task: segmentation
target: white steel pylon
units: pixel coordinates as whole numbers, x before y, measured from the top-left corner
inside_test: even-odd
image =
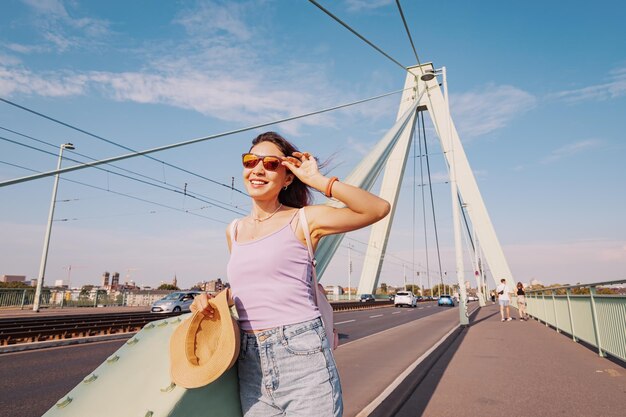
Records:
[[[436,77],[425,82],[419,77],[426,73],[435,71],[431,63],[410,67],[405,83],[405,89],[416,85],[418,93],[425,90],[427,94],[420,94],[418,98],[418,110],[427,109],[438,136],[444,155],[449,166],[454,165],[456,173],[456,185],[464,203],[469,207],[468,213],[483,252],[485,259],[491,271],[494,282],[498,283],[501,278],[506,278],[508,286],[512,288],[513,278],[497,237],[460,140],[451,118],[448,114],[445,100]],[[392,222],[405,164],[410,148],[411,134],[405,130],[403,138],[399,141],[389,157],[382,184],[380,196],[392,204],[391,214],[373,226],[357,293],[374,293],[377,286],[387,241]],[[414,90],[406,90],[401,98],[399,117],[416,95]]]

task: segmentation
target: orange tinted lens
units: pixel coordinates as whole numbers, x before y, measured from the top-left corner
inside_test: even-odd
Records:
[[[263,158],[263,165],[266,170],[273,171],[277,170],[281,162],[279,158],[267,156]]]
[[[258,163],[260,159],[260,158],[253,154],[244,154],[242,157],[242,162],[244,167],[250,169],[255,167]]]

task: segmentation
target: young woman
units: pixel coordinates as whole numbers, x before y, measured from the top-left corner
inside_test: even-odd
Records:
[[[522,282],[518,282],[517,285],[517,290],[516,292],[517,296],[517,300],[519,319],[524,321],[527,320],[525,292]]]
[[[277,133],[267,132],[254,139],[250,151],[242,156],[244,184],[252,200],[250,215],[234,221],[227,229],[226,237],[231,255],[227,271],[242,331],[240,355],[238,365],[242,411],[246,417],[257,416],[341,416],[343,411],[340,383],[330,343],[327,339],[313,296],[312,267],[298,210],[304,210],[314,249],[323,236],[347,232],[370,225],[386,216],[391,208],[388,202],[370,193],[321,174],[315,158],[309,152],[301,152]],[[345,208],[335,208],[323,205],[311,205],[311,189],[319,191],[345,204]],[[211,316],[205,297],[196,297],[199,309]]]

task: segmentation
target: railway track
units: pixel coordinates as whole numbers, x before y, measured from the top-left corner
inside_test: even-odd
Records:
[[[120,313],[67,315],[59,316],[31,317],[5,318],[0,319],[0,346],[5,346],[28,343],[56,340],[62,340],[85,337],[130,333],[138,331],[151,321],[177,316],[184,313],[176,313],[156,314],[148,312],[124,312]],[[361,309],[378,308],[391,305],[390,301],[378,301],[374,303],[344,302],[331,303],[334,311],[343,311]]]

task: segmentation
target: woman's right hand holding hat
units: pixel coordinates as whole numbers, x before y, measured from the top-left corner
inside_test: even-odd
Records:
[[[209,299],[214,296],[206,293],[201,294],[196,296],[190,308],[191,312],[195,312],[198,311],[205,315],[205,316],[209,318],[213,318],[214,311],[209,303]]]

